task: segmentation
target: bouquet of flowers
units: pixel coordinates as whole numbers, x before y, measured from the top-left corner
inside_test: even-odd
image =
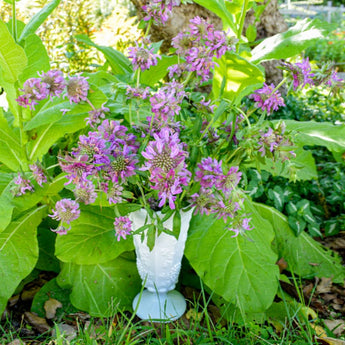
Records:
[[[314,171],[311,161],[299,158],[307,139],[312,137],[313,143],[327,146],[326,139],[330,136],[333,144],[339,137],[337,127],[330,132],[322,125],[296,124],[292,121],[271,121],[269,116],[285,103],[280,89],[285,82],[297,91],[308,85],[322,85],[334,91],[342,90],[342,82],[329,65],[316,73],[308,60],[281,63],[286,78],[278,85],[266,84],[262,70],[257,64],[266,59],[291,57],[291,52],[284,40],[291,41],[291,35],[306,31],[305,40],[299,41],[298,52],[308,45],[308,30],[322,34],[317,23],[309,21],[278,37],[267,39],[252,50],[250,62],[241,48],[244,16],[249,7],[247,1],[236,18],[229,12],[219,13],[228,31],[217,30],[205,18],[195,17],[173,40],[169,55],[159,54],[160,43],[150,41],[149,30],[152,23],[165,24],[173,7],[181,2],[155,0],[144,6],[148,23],[146,33],[126,55],[112,49],[98,46],[82,35],[78,39],[102,51],[112,69],[111,73],[102,70],[65,76],[60,70],[50,70],[46,64],[37,75],[37,67],[29,64],[25,51],[0,24],[11,49],[23,59],[17,65],[17,74],[3,82],[9,101],[9,111],[1,117],[0,129],[8,133],[8,143],[0,159],[12,173],[2,171],[5,180],[10,177],[11,181],[0,197],[6,216],[1,221],[1,227],[10,231],[19,218],[21,226],[36,230],[42,220],[45,227],[56,233],[55,254],[62,266],[57,281],[62,288],[78,288],[86,293],[71,294],[72,303],[94,315],[106,315],[110,298],[115,294],[125,307],[140,287],[131,254],[133,247],[132,234],[145,234],[151,251],[159,234],[164,233],[178,237],[181,220],[179,211],[194,210],[186,247],[186,255],[191,265],[208,286],[227,301],[252,312],[262,312],[270,306],[278,287],[278,270],[275,264],[280,248],[272,249],[271,244],[275,235],[284,236],[277,230],[283,227],[288,235],[292,231],[276,210],[251,203],[246,175],[248,168],[269,169],[292,180],[305,179],[305,170]],[[145,208],[149,219],[141,228],[133,228],[130,213]],[[100,304],[92,305],[90,293],[97,293],[97,284],[101,281],[105,290]],[[32,259],[27,269],[15,274],[23,279],[37,263],[37,254],[28,256]],[[39,252],[35,232],[29,242],[19,244],[24,248],[31,243]],[[31,37],[27,28],[17,42],[30,42]],[[173,231],[167,231],[163,222],[173,217]],[[5,281],[14,290],[19,282]],[[199,260],[210,252],[210,260]],[[298,137],[296,127],[306,135]],[[214,1],[210,1],[209,10],[214,9]],[[156,211],[160,211],[162,218],[156,217]],[[11,235],[11,241],[18,240]],[[229,260],[223,260],[231,253]]]

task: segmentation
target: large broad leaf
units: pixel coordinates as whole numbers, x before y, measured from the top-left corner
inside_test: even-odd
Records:
[[[20,142],[20,136],[18,128],[11,128],[8,123],[6,119],[3,115],[0,109],[0,161],[13,171],[18,171],[21,166],[24,170],[27,167],[25,163],[26,160]]]
[[[285,59],[297,55],[317,40],[324,37],[324,34],[330,30],[330,25],[317,19],[312,20],[308,19],[298,21],[296,25],[292,27],[284,33],[280,33],[267,38],[252,50],[252,57],[251,61],[254,63],[258,63],[263,61],[275,59]]]
[[[54,0],[44,6],[41,10],[34,15],[26,25],[19,38],[18,42],[20,43],[30,35],[33,34],[48,17],[59,4],[61,0]]]
[[[323,247],[304,232],[297,237],[294,234],[293,230],[289,227],[287,219],[285,216],[275,209],[262,204],[255,204],[255,207],[261,215],[271,223],[276,233],[275,246],[279,256],[284,258],[288,264],[288,269],[292,272],[304,278],[311,278],[315,276],[322,277],[332,277],[334,282],[339,283],[344,283],[345,273],[345,269],[341,264],[341,259],[333,252]]]
[[[243,97],[251,93],[263,85],[264,80],[264,76],[261,70],[255,65],[249,62],[245,59],[234,53],[227,53],[220,59],[216,62],[220,65],[215,68],[213,82],[213,97],[216,99],[220,97],[229,99],[235,103],[239,103]]]
[[[60,120],[63,116],[64,109],[70,109],[64,116],[68,116],[82,114],[86,115],[91,109],[90,105],[86,102],[81,102],[77,104],[71,104],[69,100],[65,98],[58,98],[56,97],[53,101],[49,101],[45,104],[30,121],[25,124],[24,129],[27,130],[31,130],[48,124],[50,125],[54,122]],[[88,98],[95,108],[99,107],[107,101],[107,97],[95,86],[91,84],[89,93]]]
[[[173,65],[178,63],[178,57],[176,56],[163,56],[158,62],[156,66],[151,66],[149,70],[143,71],[140,76],[140,80],[141,84],[147,85],[152,87],[159,81],[166,76],[168,72],[167,68]]]
[[[72,292],[70,296],[72,304],[78,309],[86,311],[93,316],[104,317],[113,316],[116,312],[118,307],[129,310],[131,309],[132,301],[136,294],[140,291],[141,281],[139,277],[134,259],[130,259],[122,257],[116,259],[102,264],[92,265],[79,265],[71,263],[64,263],[60,274],[57,278],[58,284],[63,288],[72,288]]]
[[[345,125],[334,125],[330,123],[324,122],[320,122],[308,121],[302,122],[291,120],[284,120],[284,122],[288,131],[292,130],[297,132],[294,138],[294,142],[301,145],[307,145],[309,146],[318,145],[327,147],[327,149],[333,152],[345,152]]]
[[[6,25],[0,20],[0,38],[1,36],[0,45],[0,70],[3,80],[10,83],[13,83],[18,80],[18,76],[24,69],[27,64],[27,58],[23,48],[16,44]]]
[[[233,18],[232,14],[228,11],[225,0],[194,0],[194,2],[204,7],[214,13],[219,17],[222,19],[224,29],[227,30],[229,27],[236,35],[237,33],[237,29],[235,24]]]
[[[72,223],[72,228],[66,236],[58,236],[56,243],[56,249],[55,254],[62,262],[72,262],[80,265],[85,264],[94,264],[103,263],[114,259],[124,252],[129,251],[134,249],[132,238],[125,240],[117,241],[114,228],[114,219],[115,217],[113,208],[104,208],[87,206],[81,210],[80,217]]]
[[[112,70],[115,74],[123,74],[132,73],[131,63],[127,57],[120,52],[111,47],[103,46],[98,45],[91,41],[89,37],[85,35],[77,35],[75,36],[78,41],[90,46],[94,47],[103,53],[105,57],[111,66]]]
[[[36,35],[32,34],[25,39],[24,49],[28,59],[28,63],[27,66],[19,77],[19,78],[23,83],[28,79],[33,77],[37,78],[38,76],[37,72],[48,71],[50,67],[49,57],[45,48],[40,38]]]
[[[90,109],[90,106],[87,111],[84,105],[70,106],[71,111],[66,113],[65,115],[58,114],[60,107],[53,102],[53,109],[47,108],[44,108],[44,113],[54,121],[55,118],[55,122],[48,123],[36,129],[36,139],[29,142],[28,145],[29,158],[30,162],[34,162],[40,159],[58,139],[69,133],[73,133],[86,126],[85,118],[87,117],[87,113]],[[100,108],[102,104],[106,102],[107,99],[101,91],[98,90],[90,94],[89,99],[96,108]],[[35,118],[31,121],[35,120],[34,124],[30,122],[31,123],[30,127],[33,126],[40,125],[35,116]],[[39,118],[43,120],[41,111],[39,117]],[[56,121],[56,118],[61,116],[61,118]],[[49,109],[53,112],[49,115]]]
[[[18,219],[14,220],[4,231],[0,233],[0,279],[1,283],[0,296],[0,313],[2,313],[6,305],[8,300],[14,292],[19,283],[32,271],[36,263],[38,256],[38,248],[36,232],[37,226],[41,221],[45,212],[46,206],[42,206],[31,210]]]
[[[251,224],[256,228],[248,233],[248,237],[239,236],[232,239],[233,232],[225,230],[224,222],[211,217],[203,216],[194,216],[190,226],[190,233],[186,245],[185,254],[190,263],[204,283],[216,293],[246,312],[261,312],[266,310],[272,303],[278,287],[278,268],[275,264],[277,257],[271,248],[274,233],[269,222],[262,218],[251,204],[247,200],[246,209],[252,219]]]

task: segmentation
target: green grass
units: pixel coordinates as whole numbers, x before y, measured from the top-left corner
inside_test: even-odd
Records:
[[[85,322],[77,318],[72,320],[65,317],[52,327],[53,331],[37,336],[30,335],[31,329],[23,320],[21,325],[13,325],[14,321],[8,318],[0,324],[0,344],[7,344],[16,339],[20,339],[27,344],[66,345],[94,345],[98,344],[107,345],[163,344],[170,345],[183,344],[198,345],[208,344],[261,345],[269,344],[280,345],[297,345],[318,344],[314,340],[314,331],[307,319],[301,319],[296,313],[288,318],[285,323],[277,324],[266,322],[260,325],[253,322],[247,322],[241,326],[232,322],[220,319],[214,306],[210,306],[210,298],[207,299],[202,290],[199,298],[193,301],[188,301],[187,313],[177,321],[168,323],[156,323],[140,320],[131,313],[114,311],[114,317],[105,319],[91,318]],[[64,333],[60,327],[61,323],[68,324],[73,324],[74,330],[72,336]]]

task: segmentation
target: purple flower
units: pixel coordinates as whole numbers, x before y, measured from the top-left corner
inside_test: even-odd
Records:
[[[69,78],[68,82],[67,83],[67,91],[66,95],[72,105],[73,101],[74,103],[78,103],[82,101],[86,101],[87,99],[88,92],[89,88],[89,84],[87,81],[88,77],[83,77],[78,74],[78,75]]]
[[[27,80],[26,80],[21,91],[24,92],[24,95],[20,95],[16,100],[20,106],[26,107],[30,106],[30,109],[34,110],[36,105],[39,103],[36,101],[42,100],[48,97],[49,93],[48,85],[47,84],[42,82],[43,81],[39,78],[31,78]]]
[[[152,19],[157,23],[155,24],[165,24],[169,18],[170,15],[173,7],[181,5],[180,4],[180,0],[150,0],[147,5],[142,6],[143,11],[147,14],[144,18],[145,21]]]
[[[131,220],[127,217],[121,217],[123,216],[115,218],[114,224],[115,232],[115,236],[117,237],[117,241],[120,241],[121,237],[126,240],[126,236],[130,234],[132,230],[131,225],[132,227],[132,223]]]
[[[113,182],[118,182],[119,179],[123,180],[128,177],[135,175],[135,168],[137,161],[136,154],[132,154],[130,146],[124,145],[121,150],[121,152],[115,152],[110,165],[110,169],[109,174]]]
[[[253,227],[251,227],[249,223],[252,220],[249,218],[244,218],[233,222],[228,228],[229,231],[233,231],[235,234],[232,236],[230,237],[237,237],[240,233],[240,235],[244,235],[246,231],[249,231],[253,229]]]
[[[224,193],[228,193],[232,191],[235,187],[236,188],[239,183],[240,182],[242,173],[239,171],[239,167],[235,166],[237,167],[230,167],[230,168],[227,174],[222,176],[218,179],[216,183],[216,187],[223,191]]]
[[[196,194],[191,195],[191,203],[194,208],[195,206],[195,209],[194,214],[198,214],[197,213],[209,215],[213,212],[213,208],[216,202],[216,200],[211,189],[207,189],[201,188],[199,193],[194,193]]]
[[[52,210],[53,214],[48,216],[54,219],[63,223],[70,225],[70,223],[78,218],[80,214],[79,205],[76,201],[69,199],[63,199],[59,201],[58,201],[55,206],[55,210]],[[72,227],[70,227],[66,230],[68,230]]]
[[[162,207],[168,199],[170,209],[175,209],[174,201],[176,200],[176,195],[182,193],[182,186],[187,186],[191,177],[191,173],[187,170],[185,160],[188,154],[184,149],[184,145],[180,141],[178,137],[178,133],[174,133],[170,128],[165,127],[158,133],[154,135],[154,141],[150,141],[147,146],[145,151],[142,152],[143,157],[147,159],[144,166],[140,170],[149,170],[151,174],[150,181],[152,183],[151,188],[159,191],[158,196],[160,200],[159,206]]]
[[[77,200],[82,202],[85,204],[89,204],[94,203],[97,197],[97,193],[96,193],[94,185],[91,181],[87,180],[81,180],[76,186],[74,192],[74,194]]]
[[[151,108],[152,112],[156,115],[154,116],[155,122],[159,122],[163,121],[166,122],[170,119],[179,114],[181,108],[181,104],[183,99],[186,95],[183,85],[174,81],[173,82],[167,83],[161,88],[150,98]]]
[[[142,88],[139,87],[135,88],[128,86],[126,91],[126,95],[128,95],[128,98],[136,98],[143,99],[143,100],[148,98],[150,94],[150,87]]]
[[[152,66],[157,65],[158,60],[156,59],[162,57],[158,54],[154,54],[154,48],[147,47],[147,49],[145,46],[143,42],[139,45],[138,42],[135,42],[137,46],[128,48],[129,52],[128,56],[131,60],[132,58],[132,63],[134,70],[139,69],[139,67],[142,71],[148,69]]]
[[[170,170],[167,174],[161,174],[157,173],[149,180],[155,184],[150,187],[153,189],[159,191],[158,198],[160,201],[158,206],[163,207],[167,200],[169,205],[170,209],[175,209],[175,205],[176,195],[182,193],[182,185],[187,185],[186,180],[188,179],[178,176],[174,170]]]
[[[222,178],[223,174],[221,166],[221,162],[219,162],[215,159],[214,160],[210,157],[206,158],[203,158],[201,162],[196,166],[200,169],[196,171],[195,176],[195,181],[200,182],[201,187],[206,188],[215,186],[219,184],[219,180]]]
[[[324,83],[328,86],[332,87],[335,86],[340,86],[342,84],[343,80],[344,79],[339,78],[336,70],[332,70],[329,76]]]
[[[49,94],[51,97],[55,96],[59,96],[64,90],[66,86],[66,82],[61,71],[57,70],[51,70],[49,71],[40,75],[42,82],[46,84],[49,92]]]
[[[302,59],[302,61],[294,64],[287,62],[282,63],[283,67],[288,71],[292,73],[293,81],[293,87],[295,91],[299,86],[303,87],[308,84],[311,85],[315,84],[312,78],[314,75],[311,71],[311,67],[309,62],[309,58],[305,58],[307,59]]]
[[[267,110],[268,115],[270,114],[272,110],[276,111],[281,106],[285,106],[284,100],[281,96],[280,92],[278,90],[274,90],[275,88],[274,84],[268,85],[264,82],[264,87],[260,89],[255,91],[255,93],[251,95],[251,99],[252,97],[256,103],[255,106],[262,109],[262,111]]]
[[[36,164],[29,165],[29,167],[32,172],[33,176],[35,180],[38,184],[38,185],[42,187],[42,184],[47,182],[47,178],[44,173],[42,167],[35,163]]]
[[[86,123],[92,127],[96,126],[95,125],[100,123],[102,121],[99,119],[104,119],[105,117],[105,113],[109,112],[109,108],[103,106],[105,105],[103,104],[100,109],[95,109],[88,112],[89,116],[90,117],[86,118]]]
[[[143,157],[147,159],[144,166],[141,170],[150,170],[151,174],[160,173],[167,173],[171,170],[178,169],[182,165],[184,165],[185,158],[187,157],[188,153],[183,150],[183,146],[180,142],[180,140],[178,137],[178,133],[174,133],[168,128],[163,128],[158,134],[154,134],[154,141],[150,141],[147,146],[145,151],[141,153]]]
[[[230,197],[229,199],[225,200],[221,200],[217,202],[214,206],[213,211],[216,215],[218,219],[219,219],[223,218],[224,222],[227,222],[228,218],[235,218],[237,212],[241,209],[240,204],[242,200],[238,200],[234,197]]]
[[[113,183],[112,187],[107,191],[107,196],[109,204],[115,204],[119,203],[123,201],[122,194],[123,191],[123,187],[117,183]]]
[[[16,185],[12,187],[11,191],[13,195],[17,197],[20,196],[24,195],[27,191],[34,192],[34,188],[31,183],[30,180],[24,178],[21,174],[22,173],[18,173],[17,177],[13,180],[13,183]]]

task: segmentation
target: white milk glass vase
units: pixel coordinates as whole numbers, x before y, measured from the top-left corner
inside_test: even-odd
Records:
[[[155,244],[151,252],[147,245],[146,230],[144,232],[144,241],[139,233],[133,236],[137,259],[137,268],[143,283],[145,289],[134,298],[133,303],[133,308],[141,319],[167,322],[175,320],[182,316],[186,308],[186,301],[182,294],[174,289],[178,279],[189,226],[193,210],[190,210],[186,212],[180,211],[181,219],[181,227],[178,239],[171,235],[162,232],[155,240]],[[141,209],[130,214],[129,217],[132,222],[133,231],[145,225],[152,223],[145,209]],[[173,232],[173,216],[163,223],[164,228]],[[164,215],[157,211],[156,215],[162,219]]]

